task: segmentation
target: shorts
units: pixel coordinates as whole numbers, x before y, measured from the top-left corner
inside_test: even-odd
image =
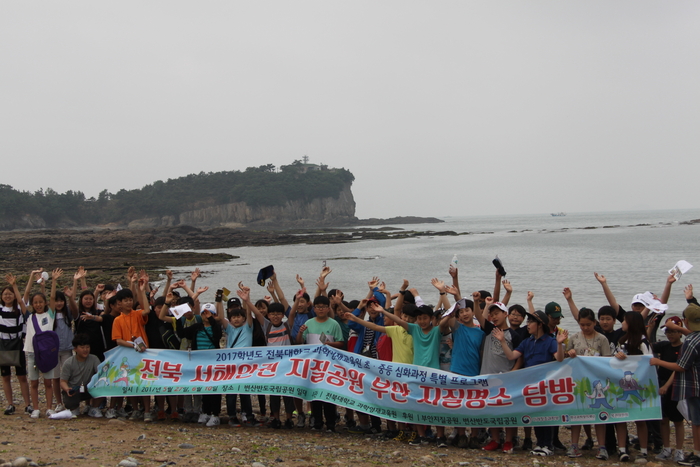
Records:
[[[684,418],[677,408],[678,402],[672,400],[669,392],[661,397],[662,416],[672,422],[680,422],[684,421]]]
[[[700,397],[688,397],[687,400],[688,412],[691,423],[695,426],[700,426]]]
[[[20,366],[15,366],[15,372],[16,376],[23,376],[27,375],[26,362],[26,357],[24,351],[20,351]],[[11,376],[11,366],[0,366],[0,376]]]
[[[34,353],[28,353],[26,354],[27,358],[27,365],[28,373],[30,381],[38,380],[41,375],[45,380],[49,379],[50,380],[57,378],[59,376],[57,370],[58,366],[49,371],[45,373],[41,373],[35,365]]]

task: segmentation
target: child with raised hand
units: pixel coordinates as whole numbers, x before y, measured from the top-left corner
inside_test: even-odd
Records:
[[[648,355],[652,353],[651,347],[646,338],[644,319],[638,311],[626,312],[622,328],[625,333],[620,339],[614,356],[622,361],[629,355]],[[625,440],[627,440],[627,428],[626,423],[619,423],[615,426],[618,442],[618,454],[620,462],[626,462],[630,460],[629,455],[626,451]],[[622,380],[620,385],[623,390],[623,395],[616,399],[625,401],[630,397],[640,397],[637,391],[638,383],[631,376],[631,372],[626,372],[626,377]],[[640,447],[639,458],[647,459],[648,432],[646,421],[635,421]]]
[[[414,359],[413,364],[440,370],[439,353],[441,336],[439,327],[433,326],[433,310],[428,306],[422,305],[417,307],[416,312],[416,323],[410,323],[399,317],[387,312],[384,313],[385,318],[388,318],[403,328],[412,336],[413,340]],[[425,437],[426,427],[423,425],[416,426],[419,437],[409,442],[410,445],[416,445],[427,444],[431,441]],[[418,296],[416,291],[413,295],[414,297]],[[442,429],[444,435],[444,426]]]
[[[677,409],[677,401],[672,400],[671,395],[674,382],[675,372],[659,365],[657,369],[659,384],[659,393],[661,397],[662,419],[660,428],[663,445],[662,452],[656,456],[656,460],[671,460],[677,463],[685,460],[683,449],[685,435],[684,426],[684,418]],[[677,363],[682,346],[681,336],[683,335],[677,327],[683,328],[682,320],[678,317],[674,316],[667,319],[665,325],[661,328],[668,340],[654,343],[652,347],[655,354],[664,362]],[[674,422],[676,442],[676,450],[672,451],[670,443],[670,422]],[[672,322],[676,326],[669,326]]]
[[[600,356],[607,357],[611,356],[610,346],[606,338],[595,330],[596,320],[594,312],[587,308],[582,308],[577,312],[579,326],[581,331],[573,335],[568,341],[566,348],[566,355],[572,358],[579,356]],[[602,460],[608,460],[608,455],[605,445],[605,425],[596,423],[595,427],[599,448],[596,457]],[[569,458],[581,457],[582,454],[578,444],[580,436],[581,425],[572,425],[572,443],[570,448],[567,453]]]
[[[543,311],[536,311],[527,314],[528,318],[527,326],[530,334],[529,338],[521,342],[519,346],[514,349],[510,349],[506,341],[504,332],[498,328],[494,328],[492,333],[500,342],[504,353],[509,360],[516,360],[522,356],[524,368],[550,362],[555,360],[561,362],[564,358],[564,342],[568,336],[568,331],[563,330],[558,333],[556,339],[550,335],[548,326],[549,318]],[[538,445],[530,454],[540,456],[553,456],[553,427],[534,427]]]
[[[145,329],[145,325],[150,311],[147,296],[148,277],[144,272],[137,281],[138,301],[141,308],[134,310],[134,295],[131,289],[123,289],[117,292],[114,298],[114,307],[120,314],[114,320],[112,330],[112,339],[116,341],[117,345],[133,349],[137,352],[144,352],[149,343]],[[146,423],[152,422],[153,418],[150,409],[150,396],[135,396],[141,398],[144,408],[143,418]],[[136,407],[131,417],[133,420],[140,419],[141,413]]]
[[[26,406],[25,412],[31,414],[34,410],[31,405],[30,400],[29,387],[27,381],[26,356],[23,350],[22,338],[25,332],[24,330],[26,307],[18,289],[15,276],[8,273],[5,278],[9,285],[3,288],[0,294],[0,300],[2,300],[2,308],[0,312],[0,337],[4,342],[6,348],[11,345],[18,349],[20,358],[19,365],[15,367],[15,373],[19,382],[22,395]],[[0,374],[2,375],[3,389],[8,405],[4,412],[5,415],[12,415],[16,411],[14,403],[11,381],[11,366],[0,366]]]
[[[39,292],[32,295],[30,300],[32,312],[27,319],[27,332],[24,345],[24,351],[26,354],[28,371],[30,382],[30,392],[33,410],[30,417],[35,419],[40,417],[39,403],[39,378],[43,376],[47,405],[46,416],[48,417],[54,413],[53,408],[53,381],[56,377],[56,367],[55,367],[43,373],[36,365],[36,352],[39,350],[34,348],[33,341],[34,336],[39,332],[44,331],[51,331],[54,329],[55,317],[55,313],[49,309],[46,298],[43,293]],[[30,274],[30,281],[33,279]],[[56,403],[60,402],[59,398]]]
[[[484,334],[484,340],[480,372],[479,374],[498,374],[508,372],[519,368],[522,364],[522,360],[511,361],[507,358],[502,349],[500,341],[495,337],[493,332],[496,328],[504,333],[506,342],[509,348],[516,349],[522,340],[518,333],[510,328],[508,324],[508,311],[505,304],[501,302],[494,302],[490,297],[485,300],[486,304],[485,309],[488,315],[488,319],[486,319],[482,310],[477,307],[476,317],[481,327],[480,331]],[[513,438],[517,433],[517,428],[505,428],[506,437],[503,446],[498,443],[499,435],[499,428],[490,428],[491,442],[482,449],[488,451],[495,451],[499,449],[503,452],[509,454],[513,453]]]
[[[659,366],[671,371],[675,372],[672,399],[676,401],[687,400],[688,414],[692,424],[693,446],[693,452],[678,464],[685,465],[700,465],[700,306],[694,303],[690,303],[683,312],[684,323],[691,332],[683,342],[677,363],[669,362],[656,358],[650,359],[650,365]]]
[[[480,350],[484,335],[481,329],[474,324],[474,304],[472,300],[460,299],[454,306],[451,314],[445,316],[440,320],[439,329],[441,334],[451,334],[453,342],[453,352],[449,371],[464,376],[475,376],[479,374],[481,365]],[[458,446],[464,447],[468,442],[465,428],[461,427],[457,429],[458,439]],[[438,433],[438,447],[447,447],[447,440]],[[476,429],[472,428],[472,438],[476,435]]]
[[[327,297],[320,296],[315,298],[313,303],[316,314],[316,317],[309,320],[301,326],[297,339],[297,344],[317,344],[321,343],[338,349],[342,349],[344,345],[342,332],[338,323],[329,317],[330,306],[330,302]],[[322,429],[324,417],[325,416],[326,429],[330,432],[335,432],[335,427],[337,416],[336,406],[331,403],[316,400],[311,402],[314,424],[313,429],[318,430]],[[326,336],[322,343],[322,336]]]
[[[51,287],[49,308],[55,312],[55,319],[56,327],[55,331],[58,335],[60,344],[59,351],[59,364],[52,385],[57,403],[54,411],[59,412],[63,410],[63,405],[61,401],[60,372],[63,365],[73,354],[74,347],[72,343],[74,336],[72,328],[74,319],[72,314],[68,307],[65,294],[56,290],[58,280],[63,274],[62,269],[56,269],[52,272],[51,279],[52,280]]]
[[[230,320],[225,319],[222,302],[216,302],[217,318],[227,339],[227,348],[240,348],[251,347],[253,342],[253,312],[256,316],[260,313],[250,301],[250,289],[239,282],[237,293],[238,297],[247,305],[243,308],[235,308],[230,310]],[[236,401],[238,394],[226,394],[227,413],[229,417],[229,425],[238,427],[244,424],[248,426],[257,426],[262,425],[255,418],[253,413],[251,396],[247,394],[240,394],[242,420],[238,420],[236,416]]]

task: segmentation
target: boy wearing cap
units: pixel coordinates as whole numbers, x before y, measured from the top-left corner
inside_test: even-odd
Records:
[[[523,357],[523,367],[526,368],[555,360],[561,362],[564,358],[564,343],[568,336],[567,330],[561,330],[554,339],[550,334],[548,326],[549,317],[542,311],[527,314],[528,318],[527,326],[531,337],[521,342],[515,350],[510,349],[507,344],[504,332],[498,328],[494,328],[492,332],[495,338],[499,340],[504,353],[510,361]],[[538,444],[530,454],[540,456],[548,456],[553,455],[553,427],[538,427],[534,428]]]
[[[439,353],[441,336],[439,327],[433,326],[433,311],[428,305],[419,305],[416,310],[416,323],[409,323],[397,316],[385,311],[384,316],[395,322],[398,325],[402,327],[412,336],[413,340],[414,359],[413,364],[435,369],[440,369]],[[416,425],[419,437],[409,442],[410,445],[415,445],[428,444],[431,440],[425,437],[426,425]],[[438,436],[443,438],[444,432],[444,427],[438,427]]]
[[[685,436],[684,431],[684,419],[677,408],[677,401],[672,400],[671,395],[675,372],[660,366],[657,370],[659,382],[659,394],[661,395],[662,417],[660,428],[663,445],[662,452],[656,456],[656,460],[672,460],[676,462],[684,461],[683,446]],[[667,319],[665,324],[661,329],[669,340],[653,343],[654,354],[659,356],[660,360],[676,363],[682,347],[681,333],[676,327],[682,327],[682,320],[678,317],[674,316]],[[674,422],[676,437],[676,450],[672,451],[670,445],[670,422]],[[668,325],[672,323],[676,325],[672,327]]]
[[[700,306],[690,303],[683,312],[684,323],[691,332],[686,338],[681,347],[677,363],[665,361],[655,357],[650,360],[650,365],[662,367],[675,373],[672,398],[674,401],[687,400],[689,418],[692,424],[693,444],[693,453],[677,463],[684,465],[700,466],[700,327]]]
[[[498,374],[518,369],[522,364],[521,358],[514,361],[509,360],[503,351],[500,341],[493,334],[494,329],[498,328],[505,336],[506,345],[511,349],[516,349],[522,340],[518,333],[508,326],[508,310],[502,302],[494,302],[490,297],[485,300],[487,313],[489,319],[485,319],[483,312],[479,309],[476,313],[476,317],[479,322],[484,337],[484,341],[480,374]],[[517,428],[505,428],[506,438],[503,447],[498,443],[499,435],[499,428],[489,428],[492,441],[482,449],[489,451],[495,451],[502,448],[502,452],[509,454],[513,452],[512,438],[517,432]]]

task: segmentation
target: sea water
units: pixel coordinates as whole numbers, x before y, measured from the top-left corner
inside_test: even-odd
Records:
[[[673,285],[668,315],[679,315],[686,305],[683,290],[700,272],[700,253],[698,249],[700,225],[684,225],[680,222],[700,218],[700,210],[672,210],[666,211],[570,213],[563,217],[554,217],[549,214],[469,217],[444,217],[445,223],[392,226],[426,233],[415,238],[356,241],[340,244],[267,246],[218,249],[205,251],[228,253],[240,257],[226,263],[199,265],[204,274],[197,284],[211,288],[203,296],[203,301],[213,301],[214,289],[224,286],[234,291],[239,280],[251,287],[253,302],[268,293],[254,282],[259,269],[270,264],[274,266],[283,290],[290,301],[299,287],[295,279],[297,273],[303,278],[311,296],[315,290],[315,282],[324,263],[333,270],[327,279],[331,288],[342,289],[347,300],[364,298],[368,293],[367,282],[377,275],[391,292],[397,292],[405,278],[417,290],[426,303],[436,304],[439,292],[429,283],[434,277],[449,283],[448,268],[454,254],[458,257],[460,287],[463,295],[482,289],[493,290],[495,279],[494,256],[499,255],[514,290],[509,304],[521,303],[525,307],[527,291],[533,291],[535,308],[542,310],[549,301],[561,304],[564,315],[562,326],[576,333],[579,327],[571,317],[562,293],[564,287],[571,288],[576,306],[597,309],[607,303],[594,272],[604,275],[618,302],[627,310],[635,294],[649,291],[661,295],[670,269],[681,258],[696,266]],[[438,236],[429,232],[454,231],[459,236]],[[189,270],[176,270],[176,278],[186,278]]]

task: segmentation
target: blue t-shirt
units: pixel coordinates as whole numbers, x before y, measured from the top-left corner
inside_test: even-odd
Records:
[[[476,376],[480,374],[480,350],[484,336],[483,331],[478,327],[468,327],[456,321],[456,328],[452,331],[453,341],[452,357],[450,369],[451,372],[466,376]]]
[[[557,352],[558,346],[557,340],[546,334],[535,340],[535,336],[531,336],[527,339],[522,341],[515,350],[516,350],[522,354],[524,359],[524,368],[544,363],[547,363],[555,360],[554,354]]]
[[[253,327],[248,325],[247,323],[237,328],[232,325],[227,321],[223,321],[227,326],[223,329],[227,336],[227,348],[231,348],[252,347]]]
[[[312,306],[307,313],[296,313],[294,322],[291,329],[292,333],[292,342],[296,344],[296,338],[299,332],[299,328],[306,323],[307,320],[317,317]],[[291,307],[289,307],[286,314],[288,317],[291,310]]]
[[[412,323],[408,323],[408,332],[413,338],[414,357],[413,364],[427,367],[435,369],[440,369],[439,355],[441,335],[438,327],[432,327],[429,333],[424,333],[418,324]]]

